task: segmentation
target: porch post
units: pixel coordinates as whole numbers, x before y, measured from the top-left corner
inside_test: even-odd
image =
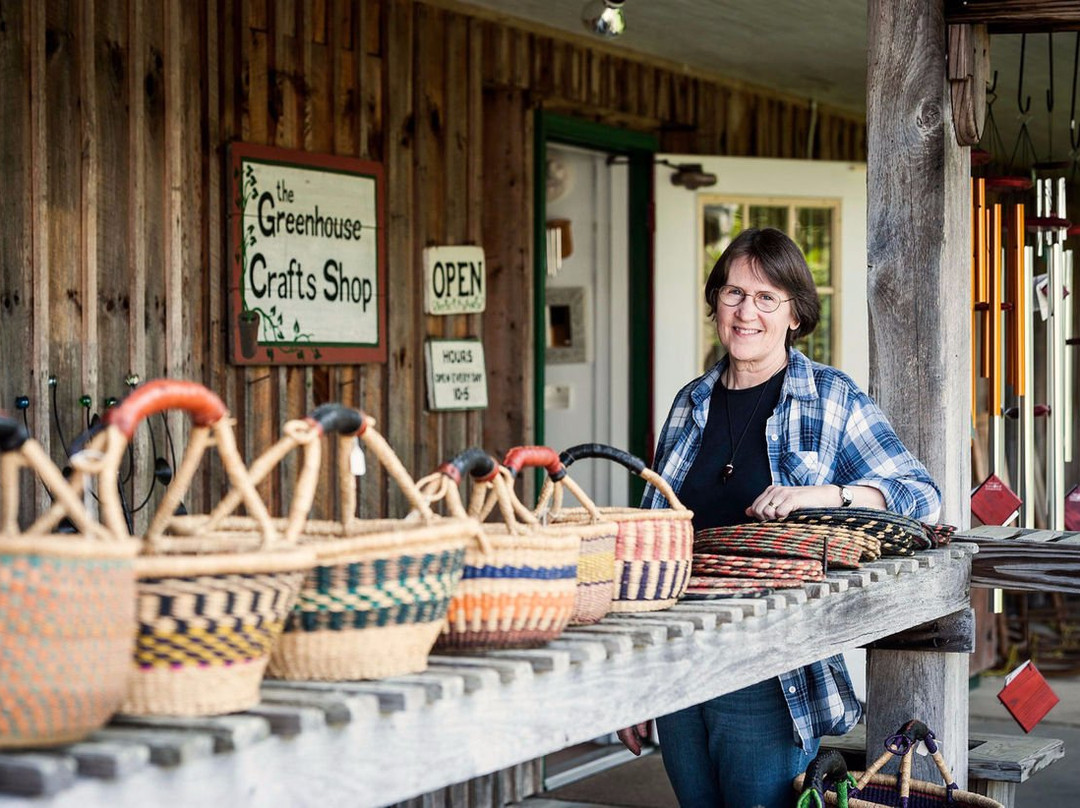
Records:
[[[942,0],[868,0],[867,138],[868,142],[868,297],[870,328],[870,393],[887,414],[902,440],[925,464],[944,492],[942,520],[961,527],[968,526],[970,373],[969,149],[958,146],[953,131],[946,66],[947,34]],[[944,755],[962,788],[967,782],[967,654],[870,650],[868,664],[868,758],[880,755],[882,740],[913,716],[921,719],[942,738]],[[912,776],[934,781],[939,779],[930,759],[917,756]]]

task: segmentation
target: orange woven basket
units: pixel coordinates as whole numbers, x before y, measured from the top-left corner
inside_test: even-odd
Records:
[[[134,558],[139,545],[124,534],[111,533],[90,516],[83,505],[83,474],[75,474],[69,483],[40,447],[16,421],[0,415],[0,748],[49,746],[77,741],[105,724],[124,699],[134,635]],[[25,530],[19,531],[19,479],[24,468],[34,473],[53,497],[53,506]],[[59,527],[64,519],[78,532],[62,532]]]
[[[546,530],[530,517],[530,521],[518,520],[522,509],[515,509],[513,493],[495,460],[479,449],[469,449],[442,466],[437,472],[417,482],[421,489],[434,500],[443,500],[453,516],[467,516],[458,488],[461,478],[470,473],[475,481],[474,497],[481,502],[494,490],[503,522],[481,524],[486,546],[467,547],[463,576],[449,604],[446,626],[436,647],[460,649],[495,648],[523,648],[541,645],[558,636],[568,624],[574,608],[580,536],[575,532]]]

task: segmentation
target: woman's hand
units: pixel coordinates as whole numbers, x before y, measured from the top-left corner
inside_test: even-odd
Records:
[[[758,496],[746,511],[747,516],[761,521],[785,518],[793,512],[801,509],[814,507],[829,508],[841,508],[840,487],[835,484],[816,486],[788,486],[770,485]],[[848,486],[853,496],[852,506],[885,509],[885,498],[878,489],[870,486]]]
[[[628,728],[617,731],[617,735],[620,740],[629,751],[636,756],[640,755],[644,741],[649,738],[649,722],[643,722]]]

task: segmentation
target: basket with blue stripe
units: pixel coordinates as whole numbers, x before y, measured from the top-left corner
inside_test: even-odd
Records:
[[[477,521],[470,519],[436,515],[394,452],[364,413],[334,404],[319,406],[308,419],[320,433],[338,436],[339,521],[308,520],[300,536],[301,545],[314,551],[318,562],[305,577],[298,598],[286,622],[284,632],[273,653],[268,676],[285,679],[335,681],[379,678],[424,671],[431,648],[444,627],[448,607],[465,569],[466,547],[484,541]],[[358,439],[375,457],[406,496],[413,510],[403,519],[357,519],[355,478],[350,471],[350,449]]]
[[[580,537],[576,532],[546,530],[533,519],[524,523],[515,515],[514,494],[495,460],[481,450],[470,448],[439,468],[437,472],[417,482],[431,498],[444,500],[452,515],[466,516],[458,487],[463,477],[470,474],[474,482],[474,498],[481,502],[493,491],[503,523],[482,523],[486,545],[467,548],[463,578],[449,605],[446,624],[436,646],[449,649],[524,648],[539,646],[557,637],[566,627],[574,610]]]

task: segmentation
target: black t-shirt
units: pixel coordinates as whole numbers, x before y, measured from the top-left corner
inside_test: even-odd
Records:
[[[694,530],[749,522],[745,510],[772,481],[766,441],[766,425],[779,400],[786,371],[779,373],[760,385],[740,390],[728,390],[719,379],[712,392],[708,419],[697,456],[677,494],[683,504],[694,512]],[[733,467],[731,475],[725,481],[722,470],[730,462]],[[732,446],[738,446],[733,458]]]

